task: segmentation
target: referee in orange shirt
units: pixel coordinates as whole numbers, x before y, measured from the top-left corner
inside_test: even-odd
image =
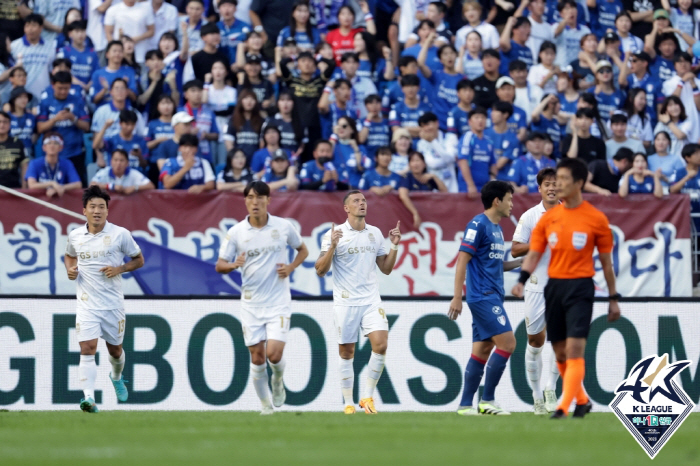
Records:
[[[583,387],[585,368],[584,352],[592,315],[595,289],[593,280],[594,272],[593,250],[597,246],[610,296],[608,319],[609,323],[620,318],[620,313],[611,256],[613,245],[613,236],[606,216],[582,198],[582,189],[588,177],[588,169],[582,160],[565,158],[558,163],[556,178],[557,193],[562,203],[552,208],[542,216],[531,235],[530,249],[523,263],[519,280],[511,292],[517,297],[522,297],[524,286],[548,245],[551,251],[549,270],[549,281],[545,288],[545,313],[548,339],[552,342],[563,384],[563,392],[560,404],[551,419],[566,418],[572,401],[577,399],[573,417],[583,417],[591,410],[592,405]]]

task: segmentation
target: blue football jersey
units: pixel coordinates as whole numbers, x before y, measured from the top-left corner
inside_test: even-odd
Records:
[[[466,282],[467,294],[467,302],[477,302],[485,299],[498,298],[503,299],[505,295],[503,273],[503,263],[506,251],[502,230],[498,224],[494,224],[483,212],[472,219],[466,227],[459,250],[470,254],[472,257],[467,266]]]

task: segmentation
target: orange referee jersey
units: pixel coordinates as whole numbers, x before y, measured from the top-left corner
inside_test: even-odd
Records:
[[[595,275],[593,255],[594,247],[601,253],[611,253],[613,246],[613,237],[607,217],[587,201],[583,201],[580,205],[572,209],[566,208],[563,203],[552,208],[543,215],[533,231],[530,242],[530,249],[543,254],[548,244],[550,248],[551,256],[548,272],[550,278],[563,279],[590,278]]]

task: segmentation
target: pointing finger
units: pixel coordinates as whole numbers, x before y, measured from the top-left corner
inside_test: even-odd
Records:
[[[397,221],[396,229],[398,230],[400,227],[400,221]]]

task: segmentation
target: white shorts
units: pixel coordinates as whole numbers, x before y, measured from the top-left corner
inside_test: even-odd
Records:
[[[108,343],[112,345],[121,345],[123,341],[125,329],[125,312],[122,308],[115,310],[78,310],[76,316],[76,331],[79,342],[87,341],[102,338]]]
[[[360,329],[361,327],[364,337],[375,331],[382,330],[389,331],[388,322],[385,311],[381,302],[371,304],[358,306],[334,305],[334,321],[338,334],[337,340],[339,344],[357,343]]]
[[[543,292],[534,292],[526,290],[524,292],[524,298],[526,306],[525,316],[526,330],[528,335],[534,335],[538,334],[545,329],[546,324],[545,315],[545,300]]]
[[[276,340],[286,343],[290,325],[291,313],[291,309],[290,305],[275,306],[267,308],[253,308],[242,305],[241,312],[241,321],[243,330],[245,345],[249,347],[267,340]]]

